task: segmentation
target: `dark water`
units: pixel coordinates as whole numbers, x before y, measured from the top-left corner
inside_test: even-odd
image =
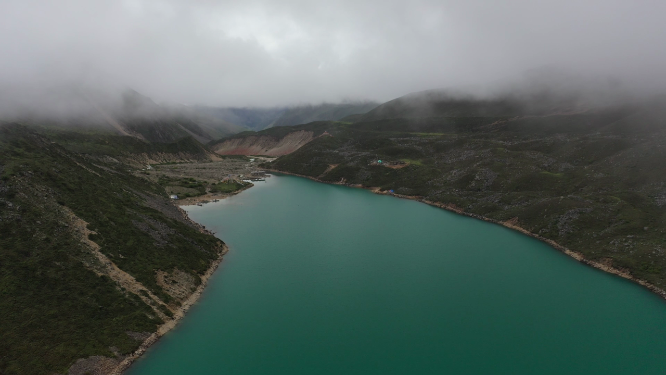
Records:
[[[375,195],[363,190],[325,185],[294,177],[275,177],[223,202],[187,209],[193,219],[216,231],[232,248],[201,299],[179,326],[149,351],[130,371],[131,375],[200,374],[541,374],[666,374],[666,303],[634,284],[579,264],[542,243],[502,227],[458,215],[411,201]]]

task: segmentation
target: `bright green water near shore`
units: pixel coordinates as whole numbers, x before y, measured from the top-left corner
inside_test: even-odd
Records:
[[[255,187],[221,202],[187,209],[193,219],[218,233],[231,249],[200,300],[183,321],[131,368],[130,375],[207,374],[261,375],[268,374],[360,374],[512,374],[666,374],[666,302],[627,281],[584,266],[540,242],[500,226],[453,214],[421,203],[372,194],[364,190],[326,185],[295,177],[273,177]]]

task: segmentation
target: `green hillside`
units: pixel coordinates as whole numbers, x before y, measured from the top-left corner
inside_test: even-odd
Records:
[[[416,196],[499,221],[514,219],[525,229],[583,254],[589,259],[605,262],[666,289],[666,168],[666,113],[663,101],[658,100],[628,105],[571,110],[571,104],[564,101],[539,107],[513,100],[476,101],[470,100],[424,100],[424,96],[412,96],[387,103],[370,112],[353,124],[335,123],[326,128],[332,136],[317,138],[291,154],[281,157],[266,167],[317,178],[323,181],[392,190],[397,194]],[[553,114],[545,114],[545,107],[550,107]]]
[[[133,174],[132,169],[113,157],[132,151],[150,151],[151,146],[133,138],[100,134],[92,137],[75,132],[45,135],[18,124],[0,124],[0,313],[0,374],[31,374],[64,373],[77,359],[99,356],[118,358],[135,350],[146,336],[170,316],[182,299],[159,281],[158,273],[186,275],[181,278],[192,281],[184,287],[191,288],[200,283],[199,278],[219,256],[222,243],[210,234],[203,233],[169,202],[163,188]],[[155,146],[162,151],[185,149],[195,152],[193,141]],[[118,278],[118,274],[129,275],[129,281]],[[119,270],[114,275],[112,264]]]

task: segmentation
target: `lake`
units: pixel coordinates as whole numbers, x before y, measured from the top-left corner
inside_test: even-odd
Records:
[[[198,304],[193,307],[180,325],[149,350],[128,372],[132,375],[199,374],[347,374],[541,374],[666,374],[666,303],[642,287],[577,262],[545,244],[504,227],[465,217],[417,202],[373,194],[364,190],[323,184],[292,176],[274,176],[235,196],[216,203],[186,207],[191,218],[217,233],[231,248]]]

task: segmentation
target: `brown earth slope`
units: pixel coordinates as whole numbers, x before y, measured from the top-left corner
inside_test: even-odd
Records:
[[[289,133],[281,138],[275,137],[270,135],[250,136],[242,138],[235,138],[226,140],[211,147],[217,154],[224,155],[255,155],[278,156],[286,155],[295,151],[315,138],[312,131],[301,130]]]

